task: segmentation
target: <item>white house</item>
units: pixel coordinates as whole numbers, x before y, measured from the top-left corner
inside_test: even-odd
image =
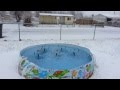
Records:
[[[112,20],[110,21],[119,20],[120,19],[120,15],[114,14],[100,14],[96,15],[92,18],[95,20],[99,22],[107,22],[109,18],[110,19]]]
[[[103,23],[107,21],[107,16],[101,15],[103,14],[100,14],[93,16],[93,20],[100,22],[104,22]]]

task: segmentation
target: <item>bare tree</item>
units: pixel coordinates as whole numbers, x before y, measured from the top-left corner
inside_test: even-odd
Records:
[[[5,11],[0,11],[0,14],[3,18],[5,14]]]
[[[0,19],[3,21],[5,15],[5,11],[0,11]]]
[[[24,11],[24,17],[23,15],[24,20],[24,24],[22,25],[27,26],[31,26],[32,24],[32,16],[31,11]]]
[[[76,19],[83,18],[84,14],[82,11],[75,11],[75,15]]]
[[[75,16],[75,11],[70,11],[70,15],[71,14]]]
[[[46,13],[52,13],[52,11],[43,11]]]
[[[36,17],[39,17],[39,13],[43,13],[40,11],[36,11]]]
[[[17,22],[20,22],[21,18],[22,20],[22,15],[23,11],[15,11],[14,14]]]

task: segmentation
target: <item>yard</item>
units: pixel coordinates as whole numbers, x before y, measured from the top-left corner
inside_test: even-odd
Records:
[[[89,48],[94,55],[95,59],[95,70],[93,76],[92,75],[91,79],[120,79],[120,71],[118,70],[120,67],[119,62],[120,64],[120,59],[119,55],[120,51],[120,28],[114,27],[107,27],[107,26],[104,28],[99,27],[96,29],[96,33],[95,40],[93,40],[93,38],[94,26],[74,26],[76,27],[70,26],[62,26],[61,35],[61,41],[59,40],[60,38],[60,27],[56,25],[51,25],[53,26],[47,25],[48,26],[41,25],[34,27],[25,27],[21,26],[21,37],[22,41],[17,41],[19,40],[18,35],[19,35],[18,28],[17,24],[6,24],[4,25],[3,26],[3,34],[4,38],[0,39],[0,79],[20,79],[24,78],[22,77],[18,74],[17,68],[19,60],[19,54],[22,49],[28,46],[39,44],[50,43],[64,43],[73,44]]]

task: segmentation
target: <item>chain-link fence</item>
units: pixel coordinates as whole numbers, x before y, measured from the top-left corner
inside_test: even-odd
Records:
[[[3,37],[5,37],[1,39],[8,40],[82,40],[87,39],[91,40],[96,39],[116,39],[120,38],[120,29],[119,27],[115,27],[105,26],[104,27],[93,25],[53,25],[37,24],[32,25],[34,26],[31,26],[27,27],[22,25],[24,24],[20,23],[4,23],[3,26]]]

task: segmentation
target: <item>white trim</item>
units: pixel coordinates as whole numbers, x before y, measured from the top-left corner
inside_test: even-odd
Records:
[[[39,15],[48,16],[64,16],[73,17],[73,15],[69,14],[58,14],[46,13],[39,13]]]

